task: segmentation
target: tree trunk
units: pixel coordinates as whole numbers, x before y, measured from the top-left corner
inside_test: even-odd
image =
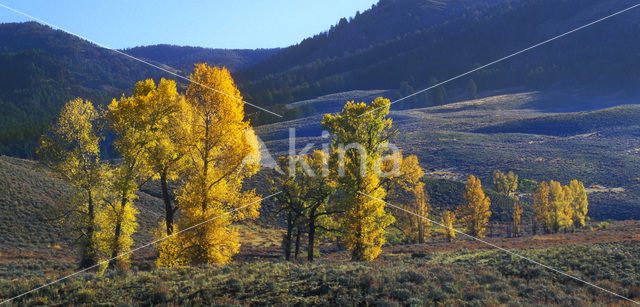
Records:
[[[293,227],[292,218],[292,214],[290,211],[287,216],[287,231],[286,235],[284,239],[284,248],[285,260],[290,261],[291,257],[291,249],[292,235]]]
[[[125,206],[127,201],[126,198],[122,198],[121,203],[120,211],[118,216],[116,220],[116,224],[115,228],[113,246],[111,257],[109,261],[108,267],[112,269],[119,267],[120,263],[119,258],[117,258],[120,253],[120,238],[122,229],[122,215],[124,212]]]
[[[160,174],[160,178],[162,191],[163,201],[164,199],[165,208],[166,232],[168,236],[172,234],[174,229],[173,226],[174,222],[174,210],[171,202],[171,198],[169,194],[167,178],[167,172],[165,168]]]
[[[418,240],[417,240],[419,244],[423,244],[424,242],[424,221],[420,218],[419,217],[417,221],[418,223]]]
[[[88,268],[94,266],[97,262],[97,257],[95,249],[94,237],[95,233],[95,215],[94,204],[92,196],[91,190],[88,190],[88,219],[86,239],[83,248],[83,253],[80,265],[83,268]]]
[[[300,241],[301,231],[299,226],[297,226],[296,241],[295,246],[295,250],[294,259],[297,263],[299,251],[300,245]]]
[[[315,222],[316,218],[315,216],[315,212],[312,211],[310,215],[308,234],[308,253],[307,258],[309,262],[313,262],[314,258],[314,247],[315,241],[314,243],[315,235]]]

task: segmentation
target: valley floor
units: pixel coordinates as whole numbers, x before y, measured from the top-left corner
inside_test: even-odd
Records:
[[[323,260],[313,263],[291,263],[266,261],[239,262],[226,266],[185,267],[168,269],[154,269],[150,271],[109,272],[102,276],[87,274],[58,283],[16,300],[14,304],[77,305],[118,305],[125,304],[148,305],[161,304],[178,305],[296,305],[300,304],[406,306],[441,305],[477,306],[494,305],[613,305],[625,306],[631,303],[602,291],[500,251],[479,250],[429,251],[419,254],[400,251],[384,254],[372,263],[357,263],[339,260]],[[588,245],[582,244],[548,248],[515,249],[518,253],[570,273],[579,278],[632,299],[640,299],[640,259],[634,256],[640,252],[638,243],[605,243]],[[12,297],[50,280],[51,276],[26,279],[3,279],[0,283],[0,298]]]
[[[103,304],[108,305],[132,304],[151,305],[157,304],[182,305],[216,304],[227,305],[290,305],[303,304],[346,305],[361,304],[394,306],[451,305],[628,305],[626,301],[522,259],[491,248],[479,242],[460,239],[452,243],[440,241],[423,244],[389,246],[373,263],[357,263],[348,261],[348,254],[325,244],[321,259],[313,263],[289,263],[281,260],[279,247],[275,243],[279,232],[257,227],[242,228],[245,245],[232,264],[225,266],[184,267],[171,269],[153,268],[150,262],[138,256],[133,269],[127,272],[108,272],[103,275],[89,273],[76,276],[18,299],[13,303],[33,305]],[[526,236],[518,238],[486,238],[490,242],[632,299],[640,299],[640,221],[613,222],[604,229],[549,235]],[[6,299],[77,270],[71,261],[10,259],[4,258],[0,266],[0,299]],[[143,254],[151,256],[152,250]]]

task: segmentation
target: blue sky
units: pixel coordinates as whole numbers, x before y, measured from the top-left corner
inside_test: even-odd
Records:
[[[193,0],[179,1],[116,0],[106,1],[66,0],[0,0],[0,3],[38,18],[112,48],[121,48],[162,43],[220,48],[260,48],[283,47],[296,43],[307,37],[328,29],[342,17],[353,16],[357,10],[361,12],[371,7],[378,0],[254,0],[200,1]],[[0,6],[0,23],[28,21],[29,19]]]

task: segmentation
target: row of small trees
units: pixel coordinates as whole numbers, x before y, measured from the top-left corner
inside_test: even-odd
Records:
[[[132,96],[114,99],[106,110],[98,110],[90,102],[78,98],[65,105],[56,124],[42,139],[38,154],[42,161],[73,186],[76,193],[65,211],[75,224],[82,243],[82,267],[90,267],[107,258],[111,267],[125,267],[133,242],[131,236],[137,228],[135,200],[138,188],[154,179],[159,183],[165,207],[165,221],[158,227],[157,236],[165,239],[157,244],[157,265],[164,266],[210,263],[225,264],[239,251],[240,241],[231,223],[259,216],[260,198],[254,190],[242,190],[244,180],[258,172],[260,158],[257,138],[245,117],[242,98],[227,69],[198,64],[190,77],[192,81],[184,95],[178,93],[175,82],[163,79],[156,85],[151,79],[137,83]],[[385,242],[387,230],[393,223],[411,240],[421,243],[430,235],[429,196],[421,179],[424,175],[416,156],[403,156],[401,152],[387,154],[390,139],[396,134],[389,116],[389,99],[377,98],[371,104],[348,102],[340,113],[325,115],[321,125],[333,136],[329,151],[316,151],[309,155],[279,158],[278,164],[283,172],[271,178],[288,225],[284,241],[286,259],[290,258],[292,248],[298,255],[301,235],[306,232],[308,260],[312,260],[318,235],[338,238],[350,252],[353,260],[366,261],[376,258]],[[534,195],[534,208],[539,222],[548,232],[585,224],[586,196],[583,185],[576,181],[565,187],[552,180],[548,186],[544,181]],[[453,241],[456,216],[471,236],[484,237],[491,213],[489,197],[484,194],[480,180],[470,175],[462,203],[454,212],[446,211],[441,216],[445,236]],[[499,192],[511,197],[517,188],[517,176],[511,173],[494,175],[494,185]],[[108,137],[121,158],[116,161],[101,161],[101,144]],[[406,211],[388,208],[384,202],[397,199],[401,193],[411,193],[413,201],[402,206]],[[515,200],[514,211],[514,229],[518,229],[522,206]]]
[[[260,196],[253,191],[241,191],[242,181],[259,171],[259,155],[256,136],[245,118],[242,98],[227,69],[197,64],[185,95],[179,94],[174,81],[162,79],[157,86],[151,79],[137,83],[132,96],[114,99],[105,111],[96,109],[91,102],[78,98],[65,105],[56,124],[42,139],[38,154],[40,159],[73,187],[76,193],[64,210],[68,219],[74,223],[82,248],[82,267],[91,267],[105,259],[109,259],[109,266],[118,268],[127,266],[128,252],[134,243],[131,236],[137,229],[135,200],[138,189],[154,178],[159,182],[165,207],[165,221],[161,224],[158,236],[172,235],[170,239],[160,243],[158,264],[166,266],[178,264],[226,263],[239,249],[237,234],[230,226],[232,222],[258,216]],[[106,135],[113,140],[113,145],[121,158],[115,161],[101,161],[101,145]],[[178,186],[175,190],[170,188],[171,181]],[[220,216],[208,224],[202,222]],[[179,209],[179,218],[174,219]]]
[[[538,189],[533,194],[533,207],[536,217],[536,222],[541,225],[543,230],[547,233],[570,229],[581,228],[585,226],[588,209],[588,202],[586,192],[583,183],[573,179],[568,185],[562,185],[558,182],[552,180],[548,182],[541,182]]]
[[[534,223],[533,227],[534,233],[537,225],[540,225],[545,233],[557,232],[563,230],[581,228],[586,225],[588,209],[588,201],[585,187],[583,183],[574,179],[568,185],[564,186],[558,182],[551,180],[548,183],[544,181],[540,183],[532,194],[532,209],[534,216]],[[518,176],[511,171],[506,174],[499,171],[494,171],[493,176],[494,189],[500,193],[513,199],[514,203],[512,211],[512,231],[514,236],[518,236],[521,231],[521,216],[523,212],[523,208],[522,204],[514,194],[518,187]]]

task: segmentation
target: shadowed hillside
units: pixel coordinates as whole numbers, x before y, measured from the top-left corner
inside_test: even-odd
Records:
[[[408,86],[408,93],[454,76],[628,7],[629,3],[610,0],[464,1],[438,1],[398,0],[394,1],[381,1],[373,8],[349,21],[344,20],[330,30],[284,50],[261,63],[237,73],[240,82],[256,101],[266,104],[289,102],[346,90],[361,89],[399,88],[404,81]],[[525,86],[532,89],[560,89],[571,88],[594,92],[633,91],[638,69],[637,41],[635,37],[640,11],[632,10],[616,17],[510,59],[488,67],[445,86],[447,91],[464,90],[468,79],[474,79],[479,90],[492,90],[516,86]],[[405,107],[428,106],[434,104],[421,98]],[[382,32],[379,40],[367,38]],[[431,14],[446,18],[430,18]],[[377,32],[378,26],[386,28]],[[343,37],[350,37],[346,43]],[[395,31],[394,35],[384,35]]]

